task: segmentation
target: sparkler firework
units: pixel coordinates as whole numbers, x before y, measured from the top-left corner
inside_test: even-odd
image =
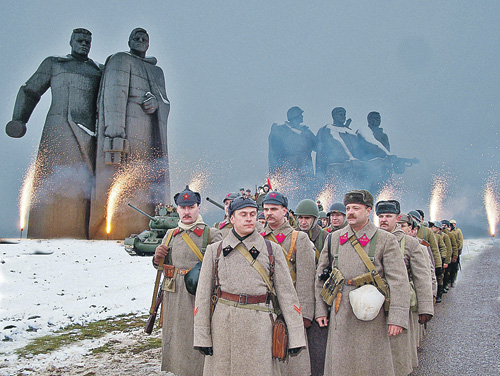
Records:
[[[446,196],[448,184],[445,176],[435,176],[434,179],[432,191],[430,200],[429,211],[430,221],[436,221],[443,216],[443,208],[442,206],[445,195]]]
[[[491,177],[487,182],[484,192],[483,199],[486,213],[489,225],[489,229],[491,237],[495,237],[496,233],[496,228],[500,219],[500,211],[499,198],[497,193],[497,186],[496,181]]]
[[[25,227],[26,223],[27,215],[31,206],[33,198],[33,185],[35,174],[36,166],[36,162],[37,161],[33,160],[28,169],[25,175],[19,196],[19,223],[21,234]]]
[[[209,171],[205,170],[196,169],[192,174],[189,183],[189,187],[192,191],[199,192],[203,189],[209,188],[208,187],[210,180],[211,179],[209,179],[211,175]]]
[[[331,183],[327,183],[323,188],[321,192],[317,195],[316,200],[316,201],[320,200],[322,204],[326,211],[328,211],[328,210],[333,203],[336,195],[337,187]]]
[[[148,174],[151,169],[149,163],[145,162],[137,162],[135,163],[131,163],[121,170],[119,170],[113,179],[113,182],[109,188],[106,213],[106,233],[110,235],[113,215],[117,209],[124,201],[128,197],[137,189],[143,187],[146,183]]]

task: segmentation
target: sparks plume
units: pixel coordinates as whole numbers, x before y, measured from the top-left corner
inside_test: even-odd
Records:
[[[320,200],[322,204],[326,211],[328,211],[331,205],[333,204],[337,190],[337,187],[332,183],[327,183],[323,188],[316,198],[316,201]]]
[[[496,232],[496,228],[500,218],[500,209],[499,200],[497,192],[497,186],[496,181],[491,177],[487,182],[485,188],[483,197],[485,208],[486,213],[489,225],[489,229],[491,236],[495,236]]]
[[[19,198],[19,213],[20,219],[19,224],[21,231],[25,228],[27,216],[33,199],[33,185],[35,174],[36,166],[36,162],[37,161],[33,160],[28,169],[24,177],[23,183],[20,191]]]
[[[203,190],[203,189],[207,189],[209,185],[210,179],[209,179],[211,175],[210,172],[206,170],[202,170],[198,168],[192,173],[189,183],[189,187],[192,191],[199,192]]]
[[[111,185],[108,191],[108,195],[106,215],[106,232],[108,235],[111,231],[111,226],[113,215],[117,209],[124,201],[128,197],[138,188],[144,186],[146,179],[145,178],[150,170],[150,164],[145,162],[129,163],[126,167],[118,171],[114,177]]]
[[[443,201],[446,195],[447,191],[448,184],[446,178],[443,176],[435,176],[434,179],[432,191],[430,200],[429,211],[430,221],[437,221],[442,216],[443,206],[442,208]]]

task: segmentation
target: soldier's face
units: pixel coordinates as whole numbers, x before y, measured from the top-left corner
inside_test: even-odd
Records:
[[[380,126],[381,122],[381,116],[378,114],[373,114],[375,115],[371,115],[369,120],[369,124],[375,127],[376,127]]]
[[[148,50],[149,46],[149,39],[148,35],[142,32],[138,32],[134,34],[134,36],[130,39],[129,44],[129,46],[132,50],[144,53]]]
[[[406,222],[401,222],[403,223],[400,223],[401,228],[403,232],[407,235],[412,236],[412,229],[410,225]]]
[[[188,225],[194,223],[198,217],[198,216],[200,212],[200,207],[197,203],[193,205],[189,206],[180,206],[180,204],[177,208],[177,212],[179,215],[180,219],[184,224]]]
[[[326,218],[321,218],[321,227],[324,228],[328,226],[328,219]]]
[[[355,227],[364,226],[368,222],[369,216],[371,212],[371,208],[362,204],[348,204],[346,207],[347,220],[350,225]]]
[[[265,227],[266,223],[266,220],[263,218],[257,220],[261,223],[261,225]]]
[[[316,217],[310,216],[304,216],[300,215],[297,217],[299,226],[302,231],[308,231],[314,224],[316,220]]]
[[[257,208],[248,207],[242,209],[236,210],[231,216],[230,220],[236,232],[241,236],[245,236],[251,234],[255,229],[257,217]]]
[[[228,212],[229,204],[233,201],[231,200],[226,200],[225,199],[224,204],[225,215],[228,216]]]
[[[383,213],[385,214],[381,214],[378,216],[379,220],[379,228],[380,228],[386,231],[390,232],[394,231],[395,228],[398,220],[399,219],[399,215],[392,213]]]
[[[88,55],[91,47],[91,36],[89,35],[77,33],[72,36],[70,43],[71,48],[72,46],[72,53],[75,53],[79,55],[86,56]]]
[[[263,205],[263,209],[266,221],[272,228],[276,228],[282,225],[284,221],[287,210],[284,206],[280,205],[272,204],[267,204],[267,203]]]
[[[335,227],[339,227],[340,226],[344,223],[345,219],[345,215],[341,214],[343,213],[336,212],[334,212],[329,215],[331,224]]]

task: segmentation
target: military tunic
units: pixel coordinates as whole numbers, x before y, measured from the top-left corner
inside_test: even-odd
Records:
[[[344,285],[341,303],[337,315],[332,311],[328,324],[329,332],[325,365],[325,376],[375,375],[386,376],[394,375],[387,325],[391,324],[400,326],[407,329],[409,324],[410,289],[405,265],[395,236],[383,230],[378,230],[373,264],[382,277],[386,279],[390,288],[391,299],[388,317],[382,308],[376,318],[370,321],[362,321],[357,319],[352,310],[349,300],[349,293],[356,287],[348,285]],[[348,226],[343,230],[331,234],[331,248],[332,262],[335,263],[335,257],[336,247],[339,246],[338,259],[336,265],[346,279],[354,278],[367,272],[367,268],[352,245],[349,240],[340,245],[340,237],[350,237],[355,232]],[[328,317],[327,306],[320,294],[323,285],[323,281],[316,280],[316,317]],[[356,235],[360,238],[372,240],[378,229],[369,221]],[[329,263],[327,242],[321,255],[316,272],[321,273]],[[369,241],[363,248],[368,253],[370,245]]]
[[[414,286],[417,297],[418,305],[416,312],[409,312],[409,329],[396,337],[390,337],[390,341],[395,373],[397,376],[402,375],[409,375],[414,367],[418,366],[418,361],[417,348],[415,338],[420,330],[418,322],[418,314],[427,314],[434,315],[434,311],[432,289],[432,281],[428,264],[428,260],[427,251],[424,252],[417,240],[405,234],[399,226],[392,232],[396,237],[400,246],[400,248],[404,237],[404,261]],[[417,322],[413,321],[416,315]]]
[[[292,255],[291,259],[291,263],[296,275],[296,279],[295,286],[298,298],[302,308],[302,313],[303,317],[312,321],[314,318],[314,283],[316,270],[315,255],[313,245],[308,236],[302,232],[298,232],[296,243],[296,255]],[[310,365],[309,348],[294,357],[291,357],[287,363],[282,363],[282,373],[289,376],[305,376],[311,374]],[[267,225],[263,233],[267,239],[272,240],[271,233],[274,235],[280,244],[284,255],[288,254],[291,246],[291,237],[294,230],[286,220],[279,228],[273,230]]]
[[[178,376],[191,376],[202,375],[204,358],[199,352],[193,348],[193,316],[189,313],[193,312],[195,299],[186,289],[183,276],[175,274],[175,292],[164,291],[163,306],[162,351],[162,370],[171,372]],[[190,269],[200,261],[182,238],[184,231],[179,228],[169,230],[163,241],[165,241],[170,231],[176,233],[171,242],[171,249],[167,258],[171,258],[171,264],[180,269]],[[203,241],[203,230],[207,225],[201,224],[186,232],[201,251]],[[210,229],[209,244],[222,240],[218,230]]]
[[[433,254],[435,268],[442,268],[441,254],[440,254],[438,245],[435,238],[434,234],[430,229],[423,226],[421,226],[418,230],[417,234],[416,236],[420,239],[422,239],[429,243]]]
[[[219,243],[214,243],[207,248],[201,270],[194,311],[194,347],[213,347],[213,356],[205,356],[204,376],[247,375],[280,375],[278,361],[272,358],[272,325],[268,312],[231,306],[218,302],[215,308],[212,320],[210,320],[210,301],[215,286],[214,275],[214,267]],[[267,293],[267,286],[260,274],[250,264],[235,247],[241,243],[232,232],[222,242],[222,250],[229,246],[233,249],[225,256],[222,251],[218,262],[218,273],[221,291],[235,294],[262,295]],[[274,286],[287,326],[289,338],[289,348],[304,347],[306,344],[301,309],[288,269],[287,263],[279,245],[271,243],[272,249],[275,256]],[[242,242],[248,251],[254,247],[259,251],[257,261],[269,272],[269,257],[265,240],[255,231]],[[266,307],[265,303],[259,303],[261,307]]]

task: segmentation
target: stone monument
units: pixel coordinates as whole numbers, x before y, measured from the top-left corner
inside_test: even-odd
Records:
[[[12,137],[22,137],[26,131],[26,124],[43,94],[51,88],[52,100],[42,133],[38,152],[33,190],[34,198],[29,214],[28,238],[88,238],[88,224],[90,212],[90,201],[95,159],[96,104],[102,67],[88,58],[92,39],[90,30],[79,28],[73,31],[70,41],[71,53],[64,57],[51,56],[45,59],[34,74],[20,89],[16,99],[12,120],[6,126],[6,133]]]
[[[94,239],[104,239],[108,237],[106,230],[106,205],[109,189],[116,174],[123,172],[135,164],[142,164],[144,168],[140,186],[128,188],[126,201],[148,213],[153,214],[156,204],[170,201],[170,188],[167,146],[167,121],[171,103],[167,98],[164,75],[155,57],[145,57],[149,46],[149,36],[145,29],[137,28],[131,32],[128,43],[131,51],[117,53],[109,57],[106,62],[100,89],[98,103],[98,125],[95,188],[92,193],[92,201],[90,225],[90,237]],[[115,212],[109,239],[123,239],[133,233],[138,233],[148,227],[148,219],[128,207],[125,202]]]

